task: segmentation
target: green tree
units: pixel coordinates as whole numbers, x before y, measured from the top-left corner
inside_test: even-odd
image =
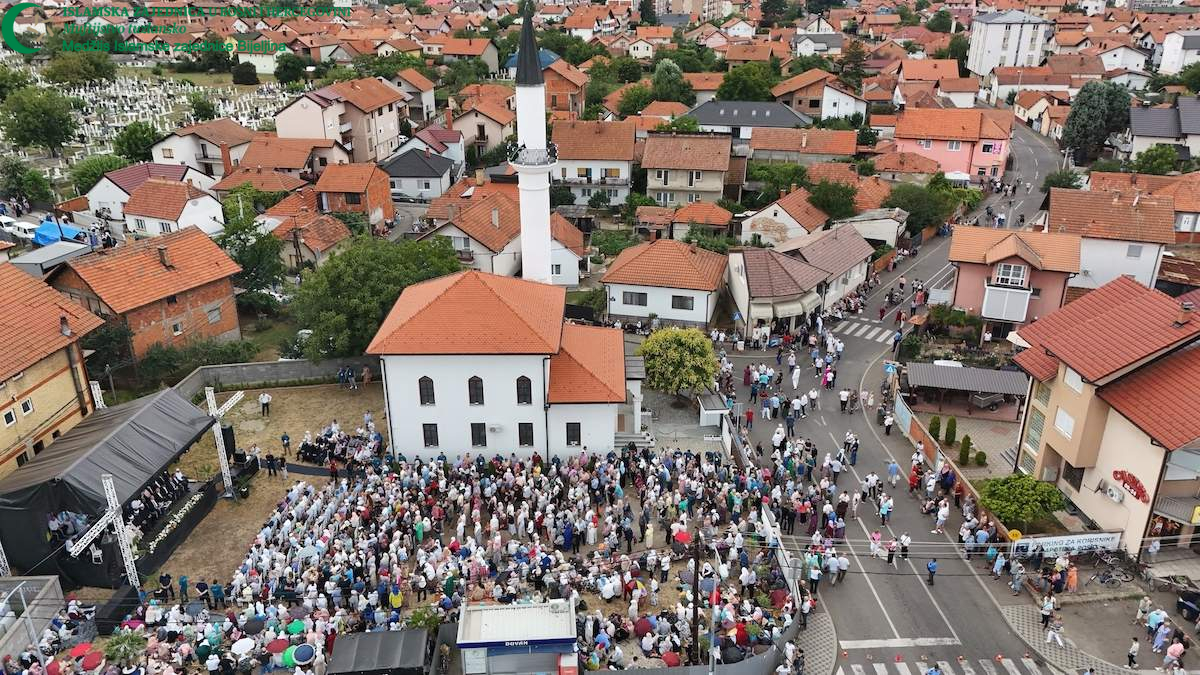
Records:
[[[575,302],[570,303],[591,308],[597,318],[606,312],[608,295],[606,290],[602,287],[598,287],[582,292],[582,295],[577,297]]]
[[[1066,147],[1079,150],[1091,157],[1098,155],[1110,133],[1123,129],[1128,125],[1130,100],[1128,92],[1122,86],[1109,82],[1090,81],[1083,86],[1074,100],[1063,131],[1063,143]]]
[[[298,56],[290,53],[286,53],[279,56],[276,60],[276,66],[274,71],[274,75],[277,81],[284,84],[304,79],[307,66],[315,65],[310,58]]]
[[[104,653],[107,660],[112,663],[124,666],[136,663],[137,659],[144,653],[147,643],[147,639],[144,635],[134,632],[121,632],[109,639],[104,646]]]
[[[935,415],[930,420],[928,427],[929,434],[934,441],[938,441],[940,439],[941,425],[941,417]]]
[[[193,94],[190,98],[190,102],[192,114],[197,121],[205,121],[214,119],[217,115],[217,110],[215,104],[207,97],[201,94]]]
[[[458,91],[467,86],[481,82],[489,76],[490,72],[486,63],[479,58],[470,58],[456,61],[450,64],[449,69],[443,77],[443,84],[449,87],[451,91]]]
[[[232,84],[251,85],[255,85],[259,84],[256,66],[252,63],[247,61],[236,65],[231,68]]]
[[[77,52],[73,51],[62,51],[51,58],[44,71],[45,79],[58,84],[73,86],[102,81],[112,80],[116,74],[116,67],[108,53],[96,51]]]
[[[959,466],[964,467],[968,465],[971,456],[972,442],[970,435],[964,435],[960,444],[959,455]]]
[[[20,147],[38,146],[47,149],[53,156],[57,156],[63,144],[74,136],[76,129],[76,122],[72,113],[70,101],[56,91],[34,87],[27,87],[11,93],[0,107],[0,125],[9,141]]]
[[[771,72],[768,65],[760,63],[748,63],[734,68],[725,74],[716,94],[717,99],[724,101],[773,101],[771,90],[775,82],[775,77]]]
[[[865,63],[867,59],[867,53],[865,48],[859,40],[850,40],[843,52],[841,60],[841,69],[840,78],[856,90],[860,88],[865,74]]]
[[[989,480],[984,483],[980,491],[980,503],[983,508],[991,513],[1008,528],[1025,528],[1035,521],[1039,520],[1062,508],[1064,504],[1062,494],[1053,483],[1039,481],[1032,476],[1022,473],[1017,473]]]
[[[32,80],[27,74],[22,71],[2,66],[0,66],[0,103],[2,103],[8,96],[12,92],[32,84]]]
[[[948,193],[933,191],[924,186],[902,183],[893,186],[891,194],[882,206],[889,208],[897,207],[909,212],[906,228],[911,234],[929,226],[942,224],[953,212],[956,205],[952,196]]]
[[[1189,91],[1196,93],[1200,93],[1200,61],[1189,65],[1178,74],[1178,81],[1187,87]]]
[[[651,90],[654,100],[680,102],[690,106],[694,104],[696,99],[691,83],[684,79],[682,70],[672,61],[668,59],[663,59],[655,67]]]
[[[197,55],[197,65],[200,72],[219,73],[229,72],[233,64],[232,54],[224,49],[218,50],[204,50]],[[204,36],[203,41],[210,44],[224,42],[224,37],[212,31],[207,31]]]
[[[591,245],[597,249],[603,256],[615,256],[623,250],[639,243],[638,237],[629,230],[623,229],[619,230],[595,230],[591,236]]]
[[[53,197],[48,181],[42,173],[32,168],[24,161],[15,156],[10,155],[0,158],[0,191],[4,198],[28,198],[31,202],[46,203],[52,201]]]
[[[331,212],[330,214],[345,224],[351,233],[355,235],[371,235],[371,227],[366,215],[360,212],[340,211],[338,212]]]
[[[133,335],[132,331],[125,322],[117,321],[112,321],[89,333],[82,339],[82,347],[92,353],[87,358],[89,369],[98,374],[108,366],[116,369],[133,362],[130,350]]]
[[[717,56],[712,49],[699,45],[693,41],[679,43],[673,48],[664,48],[656,50],[653,61],[654,64],[665,59],[670,59],[684,71],[689,73],[702,72],[709,72],[716,69]]]
[[[78,195],[84,195],[102,178],[105,173],[127,166],[128,162],[124,158],[112,155],[93,155],[78,162],[70,169],[70,176]]]
[[[897,14],[901,17],[900,26],[915,26],[920,24],[920,19],[919,15],[915,14],[911,9],[904,5],[897,5]]]
[[[763,22],[769,26],[773,26],[776,22],[780,20],[787,9],[788,4],[787,0],[763,0],[761,4],[761,9],[763,18]]]
[[[658,203],[653,199],[644,194],[631,191],[628,195],[622,210],[622,215],[626,223],[632,223],[636,216],[636,210],[641,206],[654,206]],[[595,239],[598,232],[592,235],[593,244],[595,244]]]
[[[257,214],[254,203],[261,194],[264,199],[268,194],[257,190],[248,183],[231,191],[222,202],[225,220],[224,231],[216,241],[242,269],[234,278],[235,285],[248,291],[260,291],[271,287],[282,279],[285,270],[281,255],[284,243],[280,238],[262,229],[255,220]]]
[[[694,328],[685,329],[671,328],[653,332],[640,346],[637,353],[644,358],[647,387],[679,396],[683,392],[690,394],[710,387],[717,373],[718,364],[711,340],[699,330]]]
[[[687,243],[694,244],[701,248],[718,253],[727,254],[731,243],[737,242],[730,237],[717,234],[707,227],[691,223],[683,240]]]
[[[782,190],[789,190],[792,185],[801,186],[806,186],[808,182],[805,167],[797,164],[780,163],[750,162],[747,171],[747,178],[752,181],[759,182],[763,185],[757,199],[747,201],[746,204],[752,208],[758,208],[775,201]]]
[[[621,96],[618,111],[623,117],[626,116],[636,115],[654,100],[653,94],[650,88],[642,85],[633,85],[626,89]]]
[[[670,122],[663,122],[656,127],[654,131],[661,132],[694,133],[699,132],[699,126],[698,122],[695,118],[684,116],[673,118]]]
[[[1042,193],[1049,193],[1052,188],[1059,188],[1078,189],[1082,183],[1082,177],[1078,174],[1070,169],[1054,171],[1047,174],[1041,187]]]
[[[952,32],[953,22],[953,18],[949,11],[943,9],[937,11],[930,17],[926,23],[926,28],[931,31],[941,33],[948,33]]]
[[[157,142],[159,134],[151,123],[142,121],[136,121],[127,125],[118,133],[113,142],[114,153],[132,162],[143,162],[152,160],[152,147]]]
[[[550,187],[550,203],[551,209],[561,205],[570,205],[575,204],[576,198],[568,185],[557,184]]]
[[[610,199],[607,192],[603,190],[596,190],[588,200],[588,206],[593,209],[605,209],[610,206]]]
[[[822,56],[814,54],[815,55],[800,56],[793,59],[788,65],[788,74],[793,75],[803,73],[814,69],[829,72],[833,71],[832,63],[826,58]]]
[[[1135,158],[1131,167],[1134,172],[1156,175],[1164,175],[1175,170],[1180,158],[1173,146],[1162,144],[1157,144],[1152,147],[1139,153]]]
[[[1094,172],[1120,172],[1124,170],[1124,164],[1121,160],[1105,158],[1101,158],[1094,161],[1088,168],[1089,173]]]
[[[619,57],[610,61],[609,69],[617,81],[624,83],[639,81],[644,73],[641,64],[637,61],[629,57]]]
[[[956,417],[950,416],[947,421],[943,442],[945,446],[950,447],[954,446],[957,441],[957,424]]]
[[[385,239],[364,236],[355,238],[348,248],[334,256],[313,272],[305,272],[304,281],[292,303],[292,310],[299,324],[314,332],[306,343],[305,355],[314,361],[324,357],[362,354],[403,289],[412,284],[458,271],[460,266],[450,240],[444,237],[434,237],[424,240],[403,240],[392,242]]]
[[[638,6],[638,10],[640,17],[641,24],[646,25],[657,25],[658,21],[655,11],[655,5],[653,0],[640,0]]]
[[[851,185],[823,180],[812,187],[810,191],[809,202],[821,210],[832,220],[839,220],[855,215],[854,199],[857,193],[857,188]]]

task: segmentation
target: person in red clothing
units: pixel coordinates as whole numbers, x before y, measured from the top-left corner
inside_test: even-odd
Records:
[[[745,419],[747,430],[752,430],[754,417],[754,411],[753,407],[748,407],[745,412]]]
[[[905,314],[903,310],[897,310],[895,317],[895,323],[899,325],[903,323],[905,319]]]
[[[881,305],[879,309],[879,320],[882,321],[886,313],[886,306]]]

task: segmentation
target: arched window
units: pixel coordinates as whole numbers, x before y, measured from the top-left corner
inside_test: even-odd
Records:
[[[532,395],[531,380],[525,376],[520,376],[516,381],[517,403],[527,405],[532,404]]]
[[[483,382],[481,378],[477,376],[472,376],[468,381],[469,404],[474,405],[484,405],[484,400]]]
[[[420,405],[435,405],[434,381],[428,376],[423,376],[418,380],[419,392],[419,397]]]

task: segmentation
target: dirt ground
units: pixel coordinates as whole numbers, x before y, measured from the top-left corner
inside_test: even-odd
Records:
[[[264,454],[281,452],[279,437],[286,431],[292,440],[293,456],[306,430],[316,433],[336,418],[345,426],[360,426],[363,412],[371,410],[379,430],[386,437],[383,395],[380,383],[373,383],[368,387],[353,392],[334,385],[322,385],[268,389],[272,397],[271,418],[260,417],[257,397],[264,390],[246,390],[243,399],[224,419],[233,424],[237,444],[244,449],[257,442]],[[162,567],[176,578],[185,573],[194,581],[201,578],[227,580],[244,555],[267,516],[283,497],[287,489],[299,476],[293,472],[286,483],[281,477],[269,478],[262,472],[253,479],[248,499],[235,501],[222,499]],[[219,473],[212,433],[206,435],[181,458],[179,464],[190,478],[200,479]],[[217,393],[218,404],[228,400],[233,392]],[[158,584],[156,571],[147,585],[153,588]],[[306,476],[307,480],[325,480],[315,476]]]

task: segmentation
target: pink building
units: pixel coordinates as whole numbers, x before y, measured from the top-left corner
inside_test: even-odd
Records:
[[[985,329],[991,332],[994,340],[1003,338],[1014,328],[1047,315],[1067,302],[1067,281],[1080,271],[1080,237],[1074,234],[1035,232],[960,226],[955,229],[948,258],[957,270],[951,305],[985,319]]]
[[[1004,175],[1012,130],[1013,112],[1004,110],[909,108],[899,114],[895,133],[896,151],[913,152],[938,162],[942,170],[950,179],[981,181],[982,177],[999,178]]]

